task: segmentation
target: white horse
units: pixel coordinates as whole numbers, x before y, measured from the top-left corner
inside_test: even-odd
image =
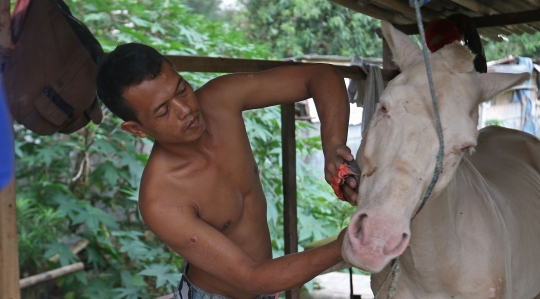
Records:
[[[395,298],[490,298],[523,299],[540,298],[540,141],[533,136],[514,130],[492,127],[477,132],[478,104],[527,79],[529,74],[480,74],[474,71],[472,53],[459,43],[450,44],[429,56],[432,69],[444,140],[443,170],[427,202],[414,219],[434,174],[439,143],[433,109],[422,52],[416,43],[384,21],[382,30],[403,73],[390,82],[383,94],[357,154],[357,162],[362,172],[360,181],[357,210],[352,217],[344,242],[342,252],[345,260],[358,267],[374,273],[372,277],[372,288],[376,294],[389,273],[391,260],[399,256],[402,273],[397,282]],[[386,298],[386,291],[391,279],[387,279],[382,287],[381,298]]]

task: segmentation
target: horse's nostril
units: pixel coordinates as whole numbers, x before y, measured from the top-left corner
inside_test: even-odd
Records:
[[[357,229],[355,235],[357,237],[361,238],[363,234],[363,222],[366,217],[367,219],[367,214],[363,213],[364,214],[359,215],[359,217],[357,221]]]

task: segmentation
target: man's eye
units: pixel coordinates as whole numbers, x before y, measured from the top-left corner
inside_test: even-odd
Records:
[[[164,113],[159,116],[160,117],[162,117],[168,114],[169,110],[169,107],[167,107]]]

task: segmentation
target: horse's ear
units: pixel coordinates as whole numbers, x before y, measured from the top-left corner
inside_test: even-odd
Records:
[[[387,42],[393,54],[394,60],[401,69],[406,69],[414,63],[423,58],[422,52],[420,48],[413,40],[403,33],[394,28],[391,24],[385,21],[381,21],[383,35]]]
[[[481,102],[489,100],[500,93],[509,88],[519,84],[529,79],[531,74],[527,73],[514,74],[510,73],[487,73],[485,74],[478,74],[481,88],[482,92]]]

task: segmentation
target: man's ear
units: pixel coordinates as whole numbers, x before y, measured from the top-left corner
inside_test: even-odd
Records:
[[[121,129],[127,132],[131,133],[140,137],[141,138],[145,138],[147,135],[148,134],[144,133],[140,127],[140,124],[134,121],[126,121],[121,124]]]

